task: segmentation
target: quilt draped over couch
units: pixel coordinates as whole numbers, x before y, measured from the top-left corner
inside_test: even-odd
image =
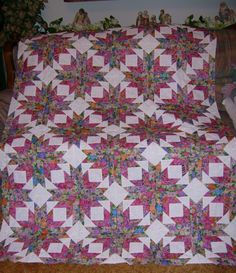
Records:
[[[10,106],[8,118],[0,147],[0,168],[2,175],[2,207],[3,217],[0,232],[0,259],[25,262],[54,263],[79,263],[83,264],[106,263],[155,263],[159,264],[212,263],[228,265],[236,265],[235,249],[236,231],[235,185],[236,177],[236,139],[230,129],[221,122],[215,99],[215,62],[216,38],[214,34],[205,30],[179,26],[160,26],[152,30],[125,28],[100,32],[59,33],[54,35],[42,36],[20,42],[18,52],[18,68],[13,99]]]

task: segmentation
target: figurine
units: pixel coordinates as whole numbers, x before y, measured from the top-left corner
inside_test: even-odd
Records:
[[[150,26],[154,28],[157,26],[157,22],[156,15],[152,15],[151,17]]]
[[[143,13],[141,12],[142,11],[138,12],[138,15],[136,19],[136,27],[143,27],[144,23]]]
[[[147,10],[146,9],[143,13],[143,23],[144,27],[149,27],[149,15]]]
[[[170,25],[172,23],[172,19],[170,15],[171,14],[165,13],[164,9],[161,9],[160,11],[159,20],[161,24],[166,24]]]
[[[160,11],[159,20],[161,24],[164,24],[164,17],[165,13],[164,9],[161,9]]]
[[[224,23],[229,24],[227,23],[232,24],[234,23],[236,18],[236,14],[234,10],[229,8],[227,4],[225,2],[221,2],[220,4],[219,11],[219,20]]]
[[[170,15],[170,13],[169,15],[168,13],[164,15],[164,24],[171,25],[172,21],[172,19]]]
[[[76,15],[73,22],[73,27],[81,27],[85,26],[89,24],[91,24],[91,22],[88,16],[88,14],[85,10],[81,8],[76,14]]]

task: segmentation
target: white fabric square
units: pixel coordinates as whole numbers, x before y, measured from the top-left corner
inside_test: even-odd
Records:
[[[53,211],[53,221],[66,221],[67,217],[67,213],[66,208],[54,208]]]
[[[10,146],[15,147],[23,147],[25,144],[26,139],[24,138],[17,138],[12,141],[12,145]]]
[[[77,168],[83,161],[87,156],[74,144],[73,144],[64,155],[63,158],[65,161],[69,163],[72,167]]]
[[[207,187],[196,178],[194,178],[189,184],[188,186],[183,189],[183,190],[187,196],[188,195],[195,203],[198,203],[207,192],[209,191]]]
[[[77,99],[72,102],[69,106],[77,115],[79,115],[85,111],[89,106],[89,104],[83,99],[79,97]]]
[[[103,244],[101,243],[91,243],[89,244],[88,253],[102,253],[103,251]]]
[[[139,122],[139,120],[137,116],[126,116],[126,123],[129,124],[138,124]]]
[[[151,117],[159,107],[154,102],[149,99],[147,100],[138,107],[141,111],[143,111],[147,116]]]
[[[104,219],[104,208],[102,207],[91,207],[90,212],[90,217],[92,221],[103,221]]]
[[[131,55],[126,55],[125,58],[125,62],[126,66],[135,67],[137,67],[138,63],[137,61],[138,61],[137,55],[133,54]]]
[[[145,232],[149,238],[153,240],[156,244],[160,242],[160,241],[169,231],[169,229],[158,220],[156,219],[147,229]]]
[[[177,135],[167,135],[166,137],[166,141],[169,142],[180,142],[180,137]]]
[[[131,99],[133,98],[134,99],[138,97],[138,89],[134,87],[128,87],[124,90],[127,90],[125,91],[126,97],[127,99],[131,98]]]
[[[51,173],[51,179],[52,183],[58,184],[59,183],[63,183],[65,182],[64,171],[62,170],[52,170]]]
[[[141,141],[140,140],[140,136],[127,136],[126,138],[126,142],[129,143],[140,143]]]
[[[29,194],[29,196],[33,202],[39,206],[40,209],[48,200],[52,195],[52,194],[48,192],[46,188],[42,187],[41,184],[37,184],[37,185]]]
[[[93,45],[87,38],[83,37],[79,39],[72,44],[81,54],[83,54],[90,49]]]
[[[182,165],[172,165],[168,167],[168,178],[171,179],[177,179],[182,178]]]
[[[92,144],[101,143],[101,137],[99,136],[89,136],[87,139],[87,144]]]
[[[104,77],[111,85],[115,88],[123,81],[125,77],[124,73],[119,70],[120,69],[114,68],[112,70],[107,73]]]
[[[223,242],[211,242],[211,246],[213,254],[214,253],[225,253],[229,252],[227,250],[226,244]]]
[[[36,94],[36,88],[37,90],[36,86],[32,85],[33,86],[26,86],[24,90],[24,95],[27,96],[35,96]]]
[[[55,79],[57,75],[57,73],[53,68],[48,65],[37,77],[46,85],[50,85],[48,84]]]
[[[160,99],[172,99],[172,89],[170,88],[160,88]]]
[[[200,90],[193,90],[192,93],[193,91],[193,96],[194,100],[198,100],[203,101],[205,99],[204,94],[204,92]]]
[[[32,55],[28,57],[27,62],[27,66],[37,66],[38,64],[38,55]]]
[[[191,80],[184,71],[180,68],[172,77],[176,82],[177,83],[178,83],[181,88],[184,88]]]
[[[224,204],[222,203],[210,203],[209,208],[209,216],[212,217],[222,217],[224,213]]]
[[[199,57],[192,57],[192,68],[195,69],[203,69],[203,59]]]
[[[67,121],[67,116],[63,114],[56,114],[54,118],[54,123],[63,124],[65,124]]]
[[[38,125],[29,130],[29,131],[37,137],[38,137],[38,138],[47,133],[50,131],[50,130],[51,129],[46,126],[42,124],[41,124],[39,125]]]
[[[18,123],[21,124],[26,124],[31,122],[32,115],[30,114],[21,114],[19,117]]]
[[[7,166],[11,159],[10,158],[5,152],[1,151],[1,148],[0,151],[0,169],[1,171]]]
[[[139,46],[149,54],[161,43],[151,35],[149,34],[145,36],[138,44]]]
[[[183,215],[183,204],[181,203],[172,203],[174,204],[169,204],[169,216],[172,217],[183,217],[184,213]]]
[[[137,205],[135,206],[130,206],[129,209],[130,220],[143,219],[143,206],[141,205]]]
[[[59,64],[62,65],[70,65],[71,63],[71,55],[69,54],[61,53],[59,56]]]
[[[193,31],[193,38],[202,40],[203,39],[205,38],[205,35],[203,31]]]
[[[125,198],[128,194],[128,193],[125,189],[115,182],[113,182],[111,186],[104,192],[104,196],[111,202],[116,206],[118,206]]]
[[[163,27],[165,26],[161,27],[160,28],[160,33],[163,34],[172,34],[172,29],[169,27],[167,26]]]
[[[18,242],[15,242],[11,243],[8,249],[8,252],[19,252],[23,249],[24,243]]]
[[[27,182],[26,171],[14,171],[13,175],[14,181],[14,182],[19,184],[23,184]]]
[[[66,233],[73,241],[73,242],[77,243],[84,239],[88,236],[90,232],[84,227],[85,226],[79,221],[69,229]]]
[[[100,169],[89,169],[88,173],[88,177],[90,182],[102,182],[103,178],[102,177],[102,170]]]
[[[95,56],[97,55],[93,56],[93,66],[96,67],[103,67],[104,65],[104,57],[102,56]]]
[[[57,95],[60,96],[67,96],[69,95],[69,91],[70,89],[69,85],[67,85],[59,84],[57,87]]]
[[[63,138],[61,137],[53,137],[49,139],[49,145],[58,145],[56,146],[62,145],[63,141]]]
[[[209,163],[209,176],[212,177],[223,177],[224,170],[224,166],[223,163]]]
[[[63,244],[61,243],[50,243],[48,250],[48,253],[61,253],[63,246]]]
[[[166,113],[162,115],[163,124],[167,124],[172,123],[176,121],[175,115],[173,114]]]
[[[160,66],[165,66],[163,67],[171,66],[172,64],[172,59],[171,55],[168,55],[164,54],[160,56]]]
[[[129,253],[133,254],[138,253],[143,253],[144,249],[143,250],[144,246],[143,243],[139,242],[130,242],[129,249]]]
[[[98,115],[92,114],[89,116],[89,123],[101,123],[102,121],[102,115]]]
[[[15,219],[18,221],[28,221],[29,213],[29,212],[28,208],[16,208],[16,214]]]
[[[131,180],[142,180],[142,168],[140,167],[131,167],[129,168],[128,169],[128,179]]]
[[[171,242],[170,245],[170,253],[175,254],[181,253],[185,253],[185,246],[184,242]]]
[[[91,97],[96,98],[103,98],[103,87],[92,87],[91,90]]]
[[[167,153],[164,149],[157,144],[153,142],[152,142],[144,151],[141,155],[147,159],[148,161],[154,165],[157,165],[164,157]]]

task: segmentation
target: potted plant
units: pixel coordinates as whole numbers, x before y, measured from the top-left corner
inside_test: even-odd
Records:
[[[1,0],[0,11],[1,9],[0,18],[0,42],[2,46],[6,42],[16,43],[22,38],[34,35],[38,32],[38,28],[34,27],[37,25],[42,25],[44,29],[46,23],[43,19],[41,15],[42,8],[44,10],[46,0],[10,0],[12,1],[6,0]]]

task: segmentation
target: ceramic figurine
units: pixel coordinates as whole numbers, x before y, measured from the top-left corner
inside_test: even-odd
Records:
[[[227,4],[225,2],[221,2],[220,4],[219,11],[219,20],[224,23],[228,24],[228,23],[232,24],[235,23],[236,18],[236,14],[234,10],[229,8]]]
[[[143,16],[143,12],[139,11],[141,12],[138,12],[138,15],[136,19],[136,27],[143,27],[144,24],[143,20],[144,22],[143,18],[144,20]]]
[[[85,10],[81,8],[76,14],[76,15],[73,22],[73,27],[81,27],[85,26],[89,24],[91,24],[91,22],[88,16],[88,14]]]
[[[159,20],[161,24],[164,24],[164,17],[165,13],[164,9],[161,9],[160,11]]]
[[[147,10],[146,9],[143,13],[143,21],[144,27],[148,27],[149,25],[149,15]]]
[[[168,13],[164,15],[164,24],[166,24],[171,25],[172,21],[172,19],[170,15],[170,13],[169,15]]]
[[[152,15],[151,17],[150,26],[154,28],[157,26],[157,20],[156,15]]]

